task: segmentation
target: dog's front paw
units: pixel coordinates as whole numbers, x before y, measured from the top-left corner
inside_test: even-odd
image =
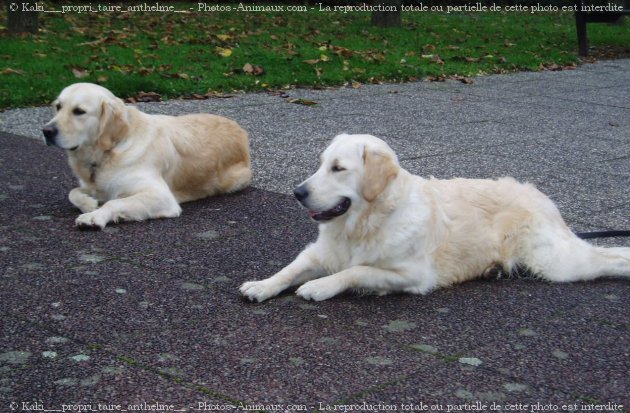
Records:
[[[255,281],[245,282],[240,288],[240,293],[251,301],[261,302],[265,300],[278,294],[281,290],[278,289],[273,283],[268,280],[264,280],[260,281]]]
[[[81,210],[82,213],[87,213],[95,211],[98,207],[98,201],[85,193],[79,188],[75,188],[70,192],[69,197],[70,202],[74,205]]]
[[[75,221],[75,225],[81,229],[104,229],[108,222],[108,217],[101,210],[97,210],[92,212],[88,213],[81,214]]]
[[[310,281],[302,285],[295,293],[306,300],[322,301],[330,298],[338,294],[343,291],[343,288],[336,282],[328,277]]]
[[[99,208],[98,207],[98,201],[92,198],[88,198],[84,200],[83,204],[79,205],[78,208],[84,213],[89,213],[94,211]]]

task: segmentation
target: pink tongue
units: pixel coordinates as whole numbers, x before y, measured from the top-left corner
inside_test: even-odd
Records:
[[[317,215],[317,212],[309,210],[308,213],[309,217],[312,218]]]

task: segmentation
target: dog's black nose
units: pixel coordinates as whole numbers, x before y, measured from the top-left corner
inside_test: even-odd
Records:
[[[58,130],[55,126],[51,125],[50,125],[43,127],[42,131],[45,137],[46,144],[50,146],[51,145],[55,145],[55,138],[58,134]]]
[[[309,193],[305,186],[303,185],[298,187],[294,190],[294,195],[298,201],[302,202],[302,201],[308,197]]]

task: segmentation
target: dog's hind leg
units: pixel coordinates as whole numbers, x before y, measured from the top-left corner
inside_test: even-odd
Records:
[[[236,192],[241,190],[248,186],[251,182],[252,174],[250,167],[244,162],[230,166],[227,170],[223,172],[220,181],[221,191],[227,193]]]
[[[596,247],[578,238],[566,228],[556,228],[529,234],[526,248],[520,261],[537,275],[544,279],[557,282],[585,281],[607,276],[618,276],[630,278],[630,248],[608,248]]]

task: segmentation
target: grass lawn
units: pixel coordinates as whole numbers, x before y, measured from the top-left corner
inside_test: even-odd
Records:
[[[312,87],[386,81],[398,81],[455,76],[468,77],[482,74],[572,66],[579,63],[573,13],[546,13],[486,12],[468,13],[404,12],[402,27],[382,29],[370,27],[370,13],[354,12],[347,13],[321,12],[316,9],[305,12],[202,12],[172,13],[148,12],[110,13],[40,13],[40,32],[36,35],[9,36],[5,28],[0,26],[0,109],[49,103],[64,86],[79,81],[100,83],[122,97],[134,96],[141,91],[158,93],[163,99],[242,90],[253,91],[297,86]],[[592,24],[588,27],[591,44],[612,47],[630,45],[629,23],[620,25]],[[198,3],[167,3],[182,11],[195,7]],[[1,10],[0,24],[6,24],[6,10]],[[61,7],[39,2],[49,10]]]

